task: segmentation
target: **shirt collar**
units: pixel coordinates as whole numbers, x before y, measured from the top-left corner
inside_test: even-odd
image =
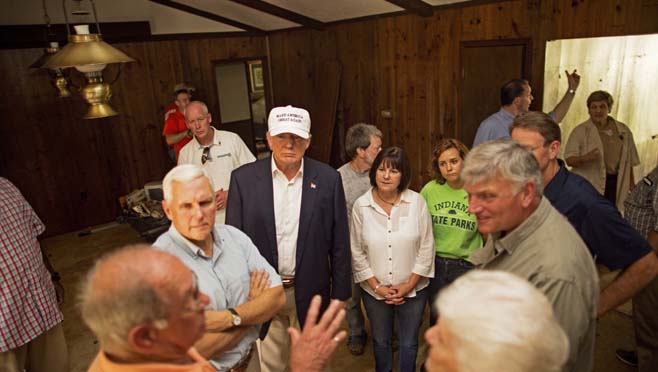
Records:
[[[563,187],[566,182],[569,172],[566,168],[563,160],[557,159],[559,166],[559,170],[544,188],[544,194],[547,198],[552,200],[562,192]]]
[[[371,187],[370,192],[367,192],[367,196],[365,200],[364,201],[364,206],[369,206],[375,208],[380,208],[378,204],[374,201],[373,192],[374,194],[374,187]],[[401,193],[400,198],[400,202],[398,203],[407,203],[407,204],[412,202],[411,195],[412,192],[408,189],[406,189]]]
[[[173,241],[186,248],[183,250],[188,254],[193,257],[209,258],[203,251],[203,250],[183,236],[179,233],[172,223],[168,231]],[[213,237],[213,259],[221,253],[221,241],[214,238],[220,235],[216,231],[216,227],[214,227],[211,233]]]
[[[221,142],[219,138],[218,132],[215,128],[211,126],[210,128],[213,132],[213,138],[210,145],[207,146],[201,145],[195,135],[194,139],[197,144],[199,149],[202,149],[206,147],[210,147],[217,146],[221,145]]]
[[[278,174],[283,175],[285,178],[285,174],[278,168],[274,159],[274,157],[272,154],[271,159],[271,168],[272,176],[274,177]],[[299,169],[294,179],[300,176],[303,176],[304,163],[304,159],[302,156],[301,164]]]
[[[550,202],[544,197],[542,197],[537,209],[524,221],[511,232],[503,237],[499,238],[500,234],[495,234],[493,237],[495,243],[494,248],[498,254],[504,249],[511,255],[517,247],[531,235],[541,226],[549,214],[551,207]]]
[[[501,107],[499,111],[499,114],[503,116],[512,120],[516,119],[515,118],[515,116],[503,108]]]

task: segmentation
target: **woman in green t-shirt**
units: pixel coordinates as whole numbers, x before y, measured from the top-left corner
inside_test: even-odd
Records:
[[[468,212],[468,195],[464,189],[461,174],[464,159],[469,149],[462,143],[455,139],[441,139],[436,146],[432,154],[431,166],[435,179],[427,183],[420,192],[427,204],[432,220],[435,251],[435,276],[430,281],[428,297],[430,308],[430,325],[436,324],[437,315],[433,305],[439,290],[450,283],[473,267],[469,257],[472,251],[482,246],[483,240],[477,229],[476,217]]]

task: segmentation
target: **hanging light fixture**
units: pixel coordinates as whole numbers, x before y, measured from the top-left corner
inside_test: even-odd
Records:
[[[70,30],[66,7],[66,0],[62,1],[66,20],[69,43],[58,52],[49,58],[43,67],[52,68],[68,68],[72,67],[84,74],[86,81],[86,85],[80,89],[80,93],[90,106],[84,118],[89,119],[109,117],[117,115],[117,112],[108,104],[112,94],[110,86],[103,78],[103,71],[108,64],[134,62],[134,59],[103,41],[101,35],[94,0],[89,0],[92,8],[98,34],[90,34],[88,25],[78,25],[74,26],[76,34],[70,34]]]
[[[45,68],[44,66],[49,59],[56,53],[59,51],[59,42],[51,42],[49,41],[55,37],[51,29],[50,18],[47,12],[45,0],[42,0],[42,3],[44,15],[44,22],[46,26],[46,41],[49,42],[48,47],[44,48],[44,53],[34,63],[30,65],[30,68],[44,68],[49,73],[52,83],[57,89],[59,98],[71,97],[71,93],[68,88],[68,81],[63,70],[60,68]]]

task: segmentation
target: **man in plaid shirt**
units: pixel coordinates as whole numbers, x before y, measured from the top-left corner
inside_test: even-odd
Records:
[[[57,305],[62,300],[63,292],[58,282],[60,276],[50,269],[50,264],[41,249],[37,237],[44,231],[45,227],[29,204],[14,185],[5,178],[0,177],[0,363],[3,371],[20,371],[37,372],[42,371],[63,372],[68,371],[68,353],[61,324],[63,317]]]
[[[636,361],[641,372],[658,370],[658,277],[633,297],[633,311],[637,350],[637,355],[629,355],[629,352],[621,349],[617,351],[618,357],[628,363],[629,360]],[[625,203],[625,218],[649,243],[655,252],[658,252],[658,166],[639,182],[626,199]]]

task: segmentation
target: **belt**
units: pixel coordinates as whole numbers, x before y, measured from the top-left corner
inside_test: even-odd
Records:
[[[282,283],[284,288],[290,288],[294,287],[295,282],[295,278],[293,277],[282,277]]]
[[[257,346],[253,342],[248,353],[239,361],[232,367],[226,372],[245,372],[253,355],[255,347]]]

